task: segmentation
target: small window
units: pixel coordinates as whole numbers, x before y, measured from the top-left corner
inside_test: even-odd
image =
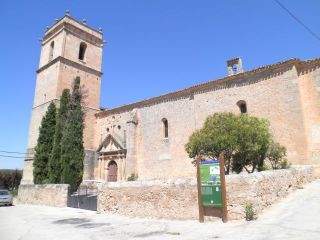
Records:
[[[85,53],[87,46],[84,42],[82,42],[80,43],[79,52],[79,57],[78,55],[79,60],[84,60],[85,54]]]
[[[241,100],[237,102],[237,106],[239,107],[241,113],[247,113],[247,106],[245,101],[243,100]]]
[[[49,61],[51,61],[53,59],[54,49],[54,41],[52,41],[50,45],[49,57]]]
[[[163,124],[164,138],[168,138],[168,120],[165,118],[162,119]]]

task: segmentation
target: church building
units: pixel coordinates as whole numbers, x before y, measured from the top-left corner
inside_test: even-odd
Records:
[[[184,148],[191,134],[202,126],[208,116],[218,112],[244,113],[268,119],[275,140],[287,148],[287,159],[294,164],[320,164],[320,59],[305,60],[292,59],[244,71],[240,57],[227,61],[227,75],[219,79],[215,79],[174,92],[111,109],[101,110],[100,105],[100,90],[102,73],[101,69],[103,46],[103,34],[101,29],[95,29],[73,18],[68,13],[47,29],[41,43],[41,53],[39,66],[37,70],[36,85],[29,129],[28,148],[28,156],[25,160],[22,183],[33,183],[32,169],[33,159],[40,123],[50,103],[54,102],[58,105],[63,89],[71,87],[75,78],[79,77],[86,96],[84,103],[85,115],[84,144],[85,149],[84,180],[111,181],[124,181],[134,175],[143,180],[154,179],[171,179],[195,176],[195,170]]]

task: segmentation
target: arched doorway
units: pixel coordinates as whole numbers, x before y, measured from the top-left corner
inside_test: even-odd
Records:
[[[118,171],[117,163],[114,161],[110,161],[108,164],[108,170],[107,181],[110,182],[116,182],[117,180],[117,169]]]

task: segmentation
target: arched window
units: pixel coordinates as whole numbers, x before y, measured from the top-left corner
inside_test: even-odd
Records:
[[[49,60],[50,62],[53,58],[54,48],[54,41],[52,41],[50,45],[49,58]]]
[[[78,55],[79,60],[84,60],[85,54],[85,53],[87,46],[84,42],[82,42],[80,43],[79,52],[79,57]]]
[[[241,113],[247,113],[247,106],[245,101],[243,100],[241,100],[237,102],[237,106],[239,107]]]
[[[168,138],[168,120],[165,118],[162,119],[163,124],[164,138]]]

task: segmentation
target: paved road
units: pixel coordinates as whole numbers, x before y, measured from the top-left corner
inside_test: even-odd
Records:
[[[175,221],[133,218],[129,218],[111,215],[98,214],[94,212],[68,208],[56,208],[41,206],[36,206],[20,205],[12,207],[0,207],[0,240],[62,240],[66,239],[71,240],[98,240],[102,239],[106,240],[121,239],[149,239],[147,240],[159,239],[163,240],[170,239],[181,239],[186,240],[191,239],[252,240],[266,240],[270,239],[275,240],[315,240],[320,239],[320,180],[318,180],[298,190],[282,201],[270,208],[254,222],[234,221],[224,224],[219,221],[201,224],[196,221]]]

